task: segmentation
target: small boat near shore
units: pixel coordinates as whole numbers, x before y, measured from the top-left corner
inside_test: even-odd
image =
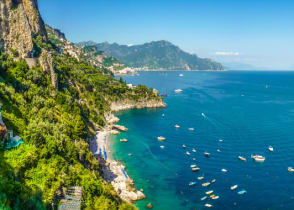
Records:
[[[205,118],[206,118],[206,115],[203,113],[200,114]]]
[[[200,170],[200,168],[196,167],[191,169],[193,170],[191,171],[196,172]]]
[[[203,183],[202,186],[205,187],[209,186],[211,183],[209,182],[205,182],[207,183]]]
[[[228,171],[225,169],[221,169],[221,173],[222,172],[226,173]]]
[[[179,74],[180,78],[181,77],[185,76],[183,74]]]
[[[159,141],[163,141],[167,139],[166,138],[162,136],[160,136],[157,138]]]
[[[264,157],[260,155],[253,155],[255,156],[251,155],[251,158],[255,160],[257,162],[264,162],[265,161],[265,157]]]
[[[217,152],[221,152],[221,150],[219,149],[217,149]]]
[[[190,156],[191,155],[190,152],[189,153],[187,150],[186,155]]]
[[[185,150],[186,146],[184,143],[182,146]]]
[[[210,208],[214,206],[210,204],[209,204],[205,204],[204,206],[208,208]]]
[[[181,127],[177,124],[176,123],[175,128],[179,128]]]
[[[271,153],[272,152],[274,151],[274,148],[271,146],[269,146],[268,149]]]
[[[189,167],[193,168],[198,167],[196,166],[198,165],[194,164]]]
[[[213,193],[215,191],[211,190],[209,191],[208,192],[207,190],[206,195],[209,195]]]
[[[213,195],[209,197],[214,200],[215,200],[219,198],[219,196]]]
[[[229,188],[232,190],[234,190],[238,188],[238,185],[234,185]]]
[[[120,142],[128,142],[128,140],[126,139],[120,139]]]
[[[202,176],[197,178],[199,180],[201,180],[205,178]]]
[[[213,179],[211,182],[211,183],[215,183],[216,181],[216,179]]]
[[[194,131],[194,128],[188,128],[189,131]]]
[[[204,152],[204,156],[206,157],[210,157],[210,153],[206,152]]]
[[[238,159],[242,161],[247,161],[246,158],[242,157],[243,156],[238,156]]]
[[[294,169],[292,167],[288,167],[288,171],[290,172],[294,172]]]
[[[201,202],[202,201],[207,199],[207,196],[205,196],[201,198]]]
[[[196,185],[196,182],[191,182],[190,181],[189,186],[193,186]]]
[[[161,144],[160,148],[163,149],[166,147],[162,145]]]
[[[181,89],[177,89],[176,88],[175,93],[180,93],[184,91]]]
[[[192,152],[196,153],[196,148],[195,150],[193,147]]]
[[[242,195],[247,193],[247,191],[246,190],[242,190],[237,193],[240,195]]]

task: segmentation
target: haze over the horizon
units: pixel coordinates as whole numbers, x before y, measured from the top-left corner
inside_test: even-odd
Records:
[[[244,0],[240,1],[232,0],[209,0],[205,1],[193,0],[142,0],[138,1],[132,0],[91,0],[85,1],[73,0],[69,1],[63,0],[39,0],[39,8],[46,23],[65,32],[68,39],[73,42],[87,41],[91,40],[97,42],[116,42],[120,44],[141,44],[147,42],[159,40],[167,40],[175,44],[184,50],[202,57],[208,57],[224,63],[248,64],[258,68],[271,69],[294,69],[294,23],[294,2],[290,0]]]

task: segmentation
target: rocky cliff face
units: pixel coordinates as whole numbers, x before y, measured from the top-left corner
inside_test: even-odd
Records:
[[[34,49],[33,38],[34,35],[40,35],[44,41],[47,41],[47,36],[44,23],[41,17],[38,9],[37,0],[0,0],[0,40],[2,48],[11,54],[11,50],[15,50],[22,58],[31,57],[33,49]]]

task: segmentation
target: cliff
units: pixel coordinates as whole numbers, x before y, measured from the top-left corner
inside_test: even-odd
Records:
[[[33,39],[35,35],[40,35],[44,41],[47,41],[47,37],[44,23],[39,13],[38,8],[37,0],[0,0],[0,38],[1,42],[0,47],[2,47],[5,52],[11,53],[13,51],[23,58],[32,57],[34,50],[34,44]]]

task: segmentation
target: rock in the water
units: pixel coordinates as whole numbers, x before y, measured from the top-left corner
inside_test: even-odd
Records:
[[[147,206],[147,208],[152,208],[153,207],[151,203],[148,203]]]

